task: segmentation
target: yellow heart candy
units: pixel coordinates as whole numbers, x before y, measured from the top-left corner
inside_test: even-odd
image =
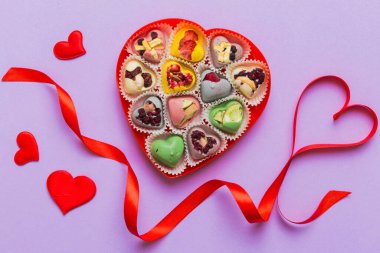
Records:
[[[162,74],[162,85],[163,91],[167,94],[171,94],[171,93],[184,91],[192,89],[195,85],[197,80],[196,79],[196,75],[194,71],[191,67],[185,65],[185,64],[172,60],[168,60],[163,64],[161,72]],[[183,75],[188,76],[186,80],[182,80]],[[188,80],[191,79],[191,82]]]
[[[205,43],[205,39],[201,30],[196,27],[185,27],[178,30],[174,37],[173,42],[171,45],[170,50],[171,55],[191,62],[199,62],[204,59],[205,53],[204,47]],[[189,41],[194,46],[189,46]]]

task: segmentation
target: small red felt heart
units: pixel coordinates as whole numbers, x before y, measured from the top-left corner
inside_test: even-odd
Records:
[[[24,131],[24,132],[19,133],[17,137],[17,143],[20,149],[15,153],[14,160],[16,164],[20,166],[32,161],[38,161],[39,159],[39,155],[38,146],[35,138],[32,133]]]
[[[58,59],[63,60],[67,60],[76,58],[81,56],[85,54],[87,52],[86,51],[83,45],[83,37],[81,32],[77,30],[72,32],[71,32],[68,38],[68,41],[61,41],[56,43],[53,50],[54,54]]]
[[[96,192],[96,186],[92,179],[85,176],[80,176],[73,178],[69,172],[63,170],[59,170],[54,172],[50,174],[47,180],[47,186],[49,193],[64,215],[73,209],[82,205],[88,202],[95,196]]]

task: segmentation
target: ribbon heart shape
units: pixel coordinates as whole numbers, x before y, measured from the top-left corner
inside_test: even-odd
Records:
[[[377,131],[378,123],[378,119],[376,114],[370,107],[359,104],[349,104],[351,96],[348,84],[341,78],[337,76],[329,75],[317,78],[312,81],[305,87],[300,96],[297,103],[294,115],[293,124],[291,154],[286,164],[278,176],[266,192],[260,204],[259,209],[262,208],[265,220],[269,219],[270,211],[273,207],[274,202],[272,200],[274,196],[278,196],[280,188],[291,164],[294,159],[304,153],[324,149],[334,149],[351,148],[359,146],[365,143],[371,139]],[[365,113],[369,114],[373,122],[371,130],[363,139],[349,143],[334,143],[312,144],[304,146],[295,151],[296,138],[298,113],[300,104],[305,93],[309,88],[323,81],[330,81],[335,81],[344,88],[345,94],[345,101],[341,109],[333,115],[333,121],[337,120],[344,114],[354,109],[358,109]],[[333,205],[337,202],[350,194],[350,192],[344,191],[329,191],[324,197],[315,211],[309,218],[303,221],[293,221],[285,217],[278,207],[280,215],[286,220],[295,224],[306,224],[316,219],[325,212]]]
[[[22,68],[11,68],[2,79],[2,81],[24,82],[34,82],[47,83],[52,85],[57,89],[59,102],[64,120],[71,129],[88,149],[99,156],[117,161],[127,166],[128,170],[126,190],[124,202],[124,217],[127,228],[135,236],[145,241],[154,241],[163,237],[173,230],[178,224],[219,188],[226,186],[246,219],[249,223],[264,222],[268,221],[274,205],[278,197],[279,191],[293,159],[306,152],[323,149],[339,149],[355,147],[359,146],[369,141],[375,135],[378,125],[378,120],[375,112],[369,107],[364,105],[358,104],[349,105],[350,97],[350,91],[346,82],[338,76],[324,76],[316,79],[309,83],[301,94],[297,104],[294,116],[292,151],[288,161],[277,177],[265,193],[257,208],[252,199],[245,189],[236,183],[219,180],[211,180],[205,183],[193,191],[155,226],[147,232],[143,234],[139,233],[137,227],[137,219],[139,207],[139,200],[140,194],[139,187],[139,183],[135,173],[124,153],[119,149],[109,144],[88,137],[81,134],[77,115],[74,104],[69,94],[47,75],[37,70]],[[346,95],[346,100],[341,110],[336,113],[333,118],[336,120],[342,115],[353,109],[357,109],[364,110],[371,118],[373,122],[372,128],[366,137],[360,140],[351,143],[333,144],[312,144],[301,148],[294,152],[296,136],[298,109],[303,95],[308,88],[319,83],[325,79],[336,81],[344,88]],[[351,192],[334,190],[328,192],[322,199],[312,215],[308,218],[302,221],[293,221],[287,218],[280,212],[283,218],[294,224],[304,224],[312,222],[319,217],[335,204],[345,197]]]
[[[38,146],[35,137],[29,132],[24,131],[24,132],[19,133],[16,140],[18,145],[20,149],[15,153],[14,160],[16,164],[20,166],[32,161],[38,161],[39,159],[39,155]]]
[[[87,52],[86,51],[83,45],[83,37],[81,32],[77,30],[73,31],[68,37],[68,41],[61,41],[56,43],[53,49],[54,54],[58,59],[63,60],[67,60],[76,58],[81,56],[85,54]]]
[[[73,178],[71,174],[66,171],[61,170],[53,172],[48,178],[47,181],[47,187],[49,192],[51,196],[65,216],[69,211],[86,203],[92,199],[95,195],[96,191],[96,186],[94,182],[89,178],[85,176],[80,176]]]

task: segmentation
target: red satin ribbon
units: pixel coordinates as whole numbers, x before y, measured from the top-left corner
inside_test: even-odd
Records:
[[[1,81],[29,82],[36,82],[52,84],[56,87],[62,114],[67,124],[89,150],[100,156],[114,160],[127,165],[128,169],[128,173],[126,191],[124,205],[124,216],[126,225],[131,233],[145,241],[154,241],[166,235],[170,232],[189,214],[211,195],[222,186],[226,186],[232,195],[244,216],[249,223],[265,222],[269,219],[283,182],[289,168],[294,158],[306,152],[323,149],[350,148],[364,144],[371,139],[377,130],[378,120],[374,111],[370,108],[364,105],[357,104],[349,105],[350,95],[350,91],[348,86],[344,80],[336,76],[324,76],[314,80],[306,86],[299,99],[296,108],[294,116],[292,149],[291,156],[282,170],[266,192],[257,208],[246,190],[239,185],[235,183],[218,180],[210,180],[199,187],[188,196],[155,226],[145,234],[139,234],[137,227],[137,220],[139,204],[139,184],[136,176],[129,162],[123,152],[111,145],[82,135],[80,129],[75,107],[71,98],[68,93],[44,73],[32,69],[20,68],[11,68]],[[345,88],[346,96],[346,100],[342,108],[333,116],[334,120],[338,119],[341,115],[350,110],[355,109],[359,109],[363,110],[369,114],[373,121],[373,125],[371,130],[367,136],[357,142],[341,144],[314,144],[303,147],[295,152],[296,130],[298,110],[303,95],[308,88],[323,79],[331,79],[336,81]],[[318,218],[331,207],[345,197],[351,192],[341,191],[329,191],[320,202],[314,213],[310,217],[303,221],[293,221],[286,218],[280,213],[283,218],[294,224],[303,224],[311,222]]]

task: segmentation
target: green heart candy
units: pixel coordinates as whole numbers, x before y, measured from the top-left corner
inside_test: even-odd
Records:
[[[176,135],[172,135],[164,139],[158,139],[152,142],[151,149],[150,151],[154,159],[159,163],[168,167],[174,168],[180,160],[181,159],[184,152],[184,142],[182,138],[180,136]]]
[[[244,118],[244,111],[243,107],[240,102],[234,100],[230,100],[217,105],[212,108],[209,114],[209,118],[213,126],[225,132],[232,134],[236,133],[241,126],[243,122]]]

